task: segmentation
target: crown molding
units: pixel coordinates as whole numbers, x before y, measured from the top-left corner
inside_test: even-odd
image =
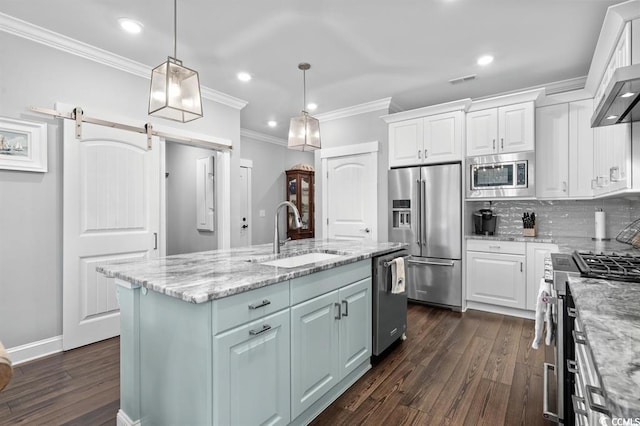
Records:
[[[474,99],[467,112],[469,112],[498,107],[507,105],[531,101],[536,102],[539,98],[544,97],[545,91],[544,87],[527,90],[519,90],[516,92],[510,92],[498,95],[494,95],[484,98]]]
[[[287,140],[255,131],[243,128],[240,128],[240,136],[248,138],[281,146],[287,146]]]
[[[146,65],[102,49],[27,22],[0,12],[0,31],[14,35],[98,63],[150,80],[152,68]],[[248,102],[223,93],[207,87],[201,86],[201,92],[203,98],[240,110],[246,106]]]
[[[459,111],[466,111],[470,106],[473,101],[469,98],[468,98],[458,100],[410,110],[382,116],[380,118],[387,123],[391,123],[401,121],[418,118],[444,113]]]
[[[320,114],[314,114],[313,116],[321,122],[324,122],[370,112],[378,111],[384,109],[389,109],[391,104],[391,97],[378,100],[352,106]]]

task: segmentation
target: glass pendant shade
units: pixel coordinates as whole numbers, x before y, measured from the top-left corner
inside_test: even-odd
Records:
[[[320,139],[320,133],[319,120],[309,115],[306,111],[303,111],[301,116],[291,118],[288,139],[288,148],[296,150],[305,151],[313,150],[321,148]]]
[[[202,109],[199,79],[197,72],[183,66],[181,61],[169,56],[167,61],[153,69],[152,73],[149,103],[149,114],[155,116],[182,122],[187,122],[202,117]]]

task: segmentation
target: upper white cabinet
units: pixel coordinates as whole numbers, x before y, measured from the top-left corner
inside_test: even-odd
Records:
[[[569,103],[569,161],[568,165],[569,193],[569,198],[587,198],[593,196],[592,182],[594,159],[593,151],[594,137],[594,130],[590,127],[591,118],[593,111],[593,99],[586,99]]]
[[[396,167],[462,161],[463,152],[465,111],[471,103],[470,98],[457,101],[388,115],[381,118],[389,124],[389,167]]]
[[[567,166],[569,159],[569,106],[566,102],[562,104],[536,108],[536,164],[541,173],[536,174],[536,197],[541,198],[567,198],[569,187],[569,171]]]
[[[515,104],[469,112],[466,117],[467,127],[467,156],[490,155],[498,153],[508,153],[534,150],[535,145],[534,110],[534,101]]]
[[[600,195],[624,189],[630,188],[631,184],[631,127],[629,123],[608,126],[596,128],[594,138],[594,173],[592,183],[594,190],[594,195]]]
[[[457,161],[461,160],[462,154],[463,126],[464,115],[462,111],[456,111],[437,115],[393,123],[389,124],[389,166],[393,167]]]

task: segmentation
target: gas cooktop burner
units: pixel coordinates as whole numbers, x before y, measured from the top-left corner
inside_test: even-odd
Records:
[[[582,252],[574,251],[573,256],[580,271],[582,276],[640,283],[640,257],[628,255],[608,254],[596,254],[588,252]]]

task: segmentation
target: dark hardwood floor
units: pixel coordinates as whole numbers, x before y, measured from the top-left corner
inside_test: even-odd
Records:
[[[440,309],[411,304],[409,308],[407,340],[395,346],[392,351],[375,360],[373,368],[314,421],[312,425],[502,425],[550,425],[542,417],[542,363],[546,360],[554,361],[551,348],[532,350],[533,321],[475,311],[462,314]],[[119,405],[119,339],[115,338],[18,366],[8,387],[0,393],[0,425],[28,424],[45,425],[114,425]]]

